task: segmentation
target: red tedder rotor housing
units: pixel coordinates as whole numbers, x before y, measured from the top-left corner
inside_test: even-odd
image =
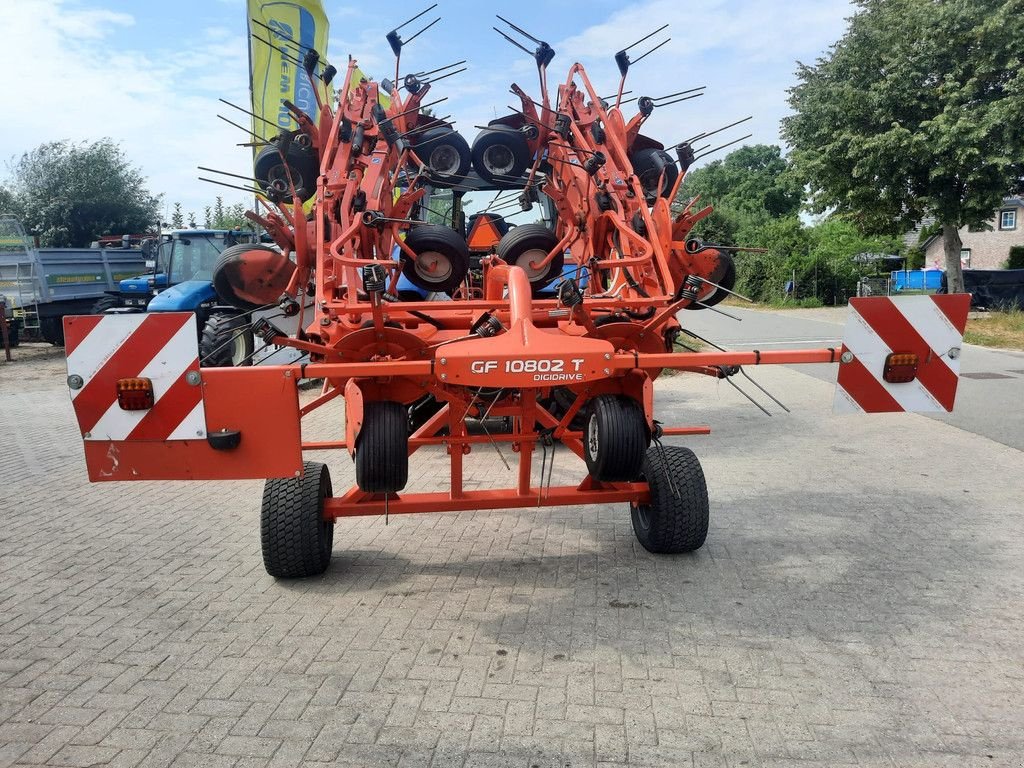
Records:
[[[263,556],[269,573],[282,577],[312,575],[327,567],[335,517],[555,505],[628,502],[639,543],[654,553],[684,552],[702,546],[708,528],[708,499],[703,474],[692,451],[660,443],[661,436],[707,434],[707,427],[660,427],[654,416],[654,382],[666,367],[724,378],[746,364],[839,362],[840,349],[762,352],[678,351],[679,312],[712,308],[731,292],[737,275],[729,250],[704,244],[689,233],[712,209],[691,203],[673,215],[670,205],[695,154],[687,142],[674,147],[677,157],[640,131],[659,100],[642,97],[631,117],[622,99],[629,54],[616,55],[622,76],[616,96],[602,99],[578,63],[551,94],[546,71],[555,51],[532,37],[540,79],[539,101],[512,84],[521,105],[485,127],[471,146],[446,120],[427,113],[430,73],[382,82],[366,79],[351,60],[334,105],[324,104],[317,122],[286,101],[299,129],[283,133],[257,155],[255,173],[269,212],[248,215],[268,231],[277,246],[237,246],[224,254],[213,278],[222,298],[247,311],[270,305],[300,319],[299,333],[287,336],[266,319],[252,325],[264,341],[307,353],[309,362],[244,369],[188,368],[186,382],[201,386],[205,427],[185,439],[180,425],[156,443],[133,439],[140,427],[97,433],[109,415],[86,421],[77,406],[92,479],[268,477],[263,506]],[[518,462],[515,484],[495,491],[463,488],[463,458],[475,448],[500,449],[510,447]],[[450,487],[442,492],[407,493],[410,454],[427,446],[444,447],[450,459]],[[299,419],[339,396],[345,399],[345,433],[333,441],[301,442]],[[301,451],[346,449],[355,461],[356,485],[335,497],[325,465],[301,461]],[[578,484],[553,488],[544,477],[549,447],[559,442],[585,461],[586,474]],[[491,191],[506,199],[466,219],[462,206],[465,194]],[[300,379],[323,378],[322,394],[300,408],[294,383]],[[69,383],[87,403],[94,380],[74,380],[73,364],[87,344],[69,349]],[[499,211],[540,209],[543,222],[509,226]],[[399,58],[402,44],[396,31],[387,37]],[[165,402],[156,384],[155,410]],[[182,414],[195,405],[183,396]]]

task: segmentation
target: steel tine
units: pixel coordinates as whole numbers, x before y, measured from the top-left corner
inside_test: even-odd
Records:
[[[196,177],[200,180],[205,182],[212,183],[234,189],[236,189],[250,193],[260,195],[265,195],[267,194],[266,190],[246,187],[238,185],[229,184],[224,182],[206,178],[204,177]]]
[[[539,45],[543,42],[508,20],[497,14],[494,15],[513,29],[532,41],[533,42]]]
[[[400,26],[395,27],[393,31],[396,31],[406,26],[417,19],[421,17],[430,11],[437,7],[438,3],[434,3],[419,13],[404,22]]]
[[[774,396],[766,389],[756,381],[746,372],[742,366],[738,369],[750,382],[767,396],[786,412],[791,413],[790,409],[784,405],[781,401]]]
[[[726,381],[745,397],[754,405],[762,411],[767,416],[771,418],[772,414],[735,383],[731,379],[729,376],[722,376]]]
[[[623,51],[627,51],[643,42],[657,34],[667,28],[670,25],[667,23],[645,36],[641,38],[632,44],[622,49]]]

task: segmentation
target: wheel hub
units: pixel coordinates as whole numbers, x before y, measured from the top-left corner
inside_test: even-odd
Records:
[[[415,272],[428,282],[442,282],[452,274],[452,266],[450,260],[444,255],[435,251],[425,251],[417,256],[415,263]]]
[[[231,344],[231,362],[233,367],[238,367],[243,363],[248,355],[244,337],[245,333],[236,332]]]
[[[600,446],[598,431],[598,421],[596,415],[591,415],[588,425],[587,433],[588,447],[592,456],[597,457]]]
[[[458,153],[454,147],[445,145],[436,148],[431,151],[429,159],[429,166],[436,173],[449,176],[456,174],[460,165],[460,158]]]
[[[545,251],[538,249],[530,249],[522,254],[516,261],[516,265],[525,271],[530,282],[536,282],[546,274],[548,266],[540,266],[548,255]]]
[[[512,169],[515,163],[515,158],[509,148],[503,145],[494,145],[486,149],[483,156],[485,168],[493,175],[508,175]]]

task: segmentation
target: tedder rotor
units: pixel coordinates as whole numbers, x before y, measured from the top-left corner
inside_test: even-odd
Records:
[[[277,578],[322,573],[331,555],[334,519],[341,517],[579,504],[628,503],[637,539],[651,553],[680,553],[700,548],[708,532],[708,495],[700,465],[690,449],[661,443],[665,437],[708,434],[705,426],[662,426],[654,414],[655,381],[666,368],[728,379],[746,365],[840,363],[839,409],[864,411],[950,409],[955,391],[959,349],[969,296],[919,297],[905,310],[885,298],[858,300],[849,343],[841,348],[770,351],[693,351],[678,343],[688,310],[712,310],[733,291],[736,275],[731,250],[703,243],[690,232],[712,209],[694,200],[675,212],[670,205],[699,151],[689,140],[669,147],[640,132],[656,108],[701,95],[702,87],[651,99],[623,100],[631,46],[615,56],[622,77],[614,95],[601,97],[580,64],[571,65],[563,81],[548,88],[552,47],[508,23],[504,36],[536,60],[540,86],[537,100],[513,83],[518,105],[483,128],[471,147],[446,119],[430,115],[432,82],[455,73],[454,66],[399,77],[403,41],[397,30],[387,36],[396,57],[395,80],[369,80],[351,59],[335,100],[324,99],[317,121],[286,100],[297,129],[284,131],[257,152],[253,177],[266,210],[248,215],[271,235],[274,245],[240,245],[224,250],[213,278],[219,295],[246,313],[270,309],[299,319],[299,333],[288,337],[266,318],[251,325],[264,342],[305,353],[300,363],[242,368],[200,368],[192,314],[73,317],[66,320],[68,380],[92,481],[266,478],[261,531],[265,566]],[[490,443],[510,446],[516,457],[515,482],[504,488],[474,491],[464,487],[464,457]],[[447,491],[407,494],[411,455],[422,449],[444,450],[451,468]],[[586,470],[578,484],[549,487],[534,455],[558,443],[582,459]],[[330,441],[303,440],[301,419],[339,397],[344,399],[345,431]],[[345,449],[355,462],[355,485],[336,496],[325,464],[303,460],[303,452]],[[308,76],[329,84],[337,73],[313,51],[291,40]],[[495,191],[506,198],[467,218],[462,205],[466,192]],[[301,380],[323,379],[321,394],[301,405],[297,385]],[[509,210],[540,212],[542,221],[509,226]],[[501,431],[470,429],[469,422],[502,419]]]

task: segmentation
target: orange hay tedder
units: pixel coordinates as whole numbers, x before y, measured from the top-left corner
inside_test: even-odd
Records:
[[[633,45],[614,56],[622,77],[615,95],[602,98],[578,63],[552,93],[547,80],[552,48],[503,19],[506,38],[535,58],[540,78],[539,101],[512,84],[521,106],[484,127],[471,147],[449,123],[424,111],[434,81],[455,73],[457,65],[399,78],[403,41],[396,29],[386,36],[396,56],[395,81],[365,79],[351,60],[337,99],[324,98],[317,121],[285,101],[298,127],[282,133],[257,152],[254,175],[266,211],[251,214],[277,245],[238,245],[223,251],[213,280],[220,297],[243,309],[263,342],[305,355],[291,364],[232,368],[202,368],[192,314],[80,316],[66,319],[68,381],[92,481],[266,478],[261,526],[264,563],[274,577],[301,577],[320,573],[328,566],[336,517],[580,504],[628,503],[637,540],[652,553],[677,553],[699,549],[708,531],[708,496],[700,464],[687,448],[662,444],[663,437],[708,434],[708,427],[664,427],[655,419],[654,382],[666,368],[728,379],[747,365],[841,363],[837,409],[858,412],[950,409],[956,389],[959,351],[969,296],[921,297],[901,306],[886,298],[858,300],[843,348],[778,351],[695,351],[678,342],[687,310],[711,310],[733,291],[735,271],[730,249],[704,244],[689,233],[712,209],[690,203],[675,214],[669,206],[699,150],[686,141],[670,148],[640,133],[653,109],[703,94],[701,87],[655,99],[642,96],[629,116],[623,90]],[[515,483],[497,490],[466,490],[463,484],[464,457],[475,448],[498,451],[503,444],[519,457]],[[427,446],[448,452],[451,484],[444,492],[406,493],[410,455]],[[344,398],[345,425],[332,442],[303,441],[300,419],[338,397]],[[302,460],[303,452],[345,448],[355,462],[355,486],[335,497],[326,465]],[[583,459],[587,473],[575,486],[550,487],[551,448],[558,442]],[[336,72],[313,51],[278,33],[313,81],[329,84]],[[466,218],[466,193],[497,192],[488,207]],[[322,393],[301,405],[297,386],[302,379],[323,379]],[[499,210],[534,211],[531,222],[511,227]],[[273,314],[298,320],[298,333],[286,334],[274,324]]]

